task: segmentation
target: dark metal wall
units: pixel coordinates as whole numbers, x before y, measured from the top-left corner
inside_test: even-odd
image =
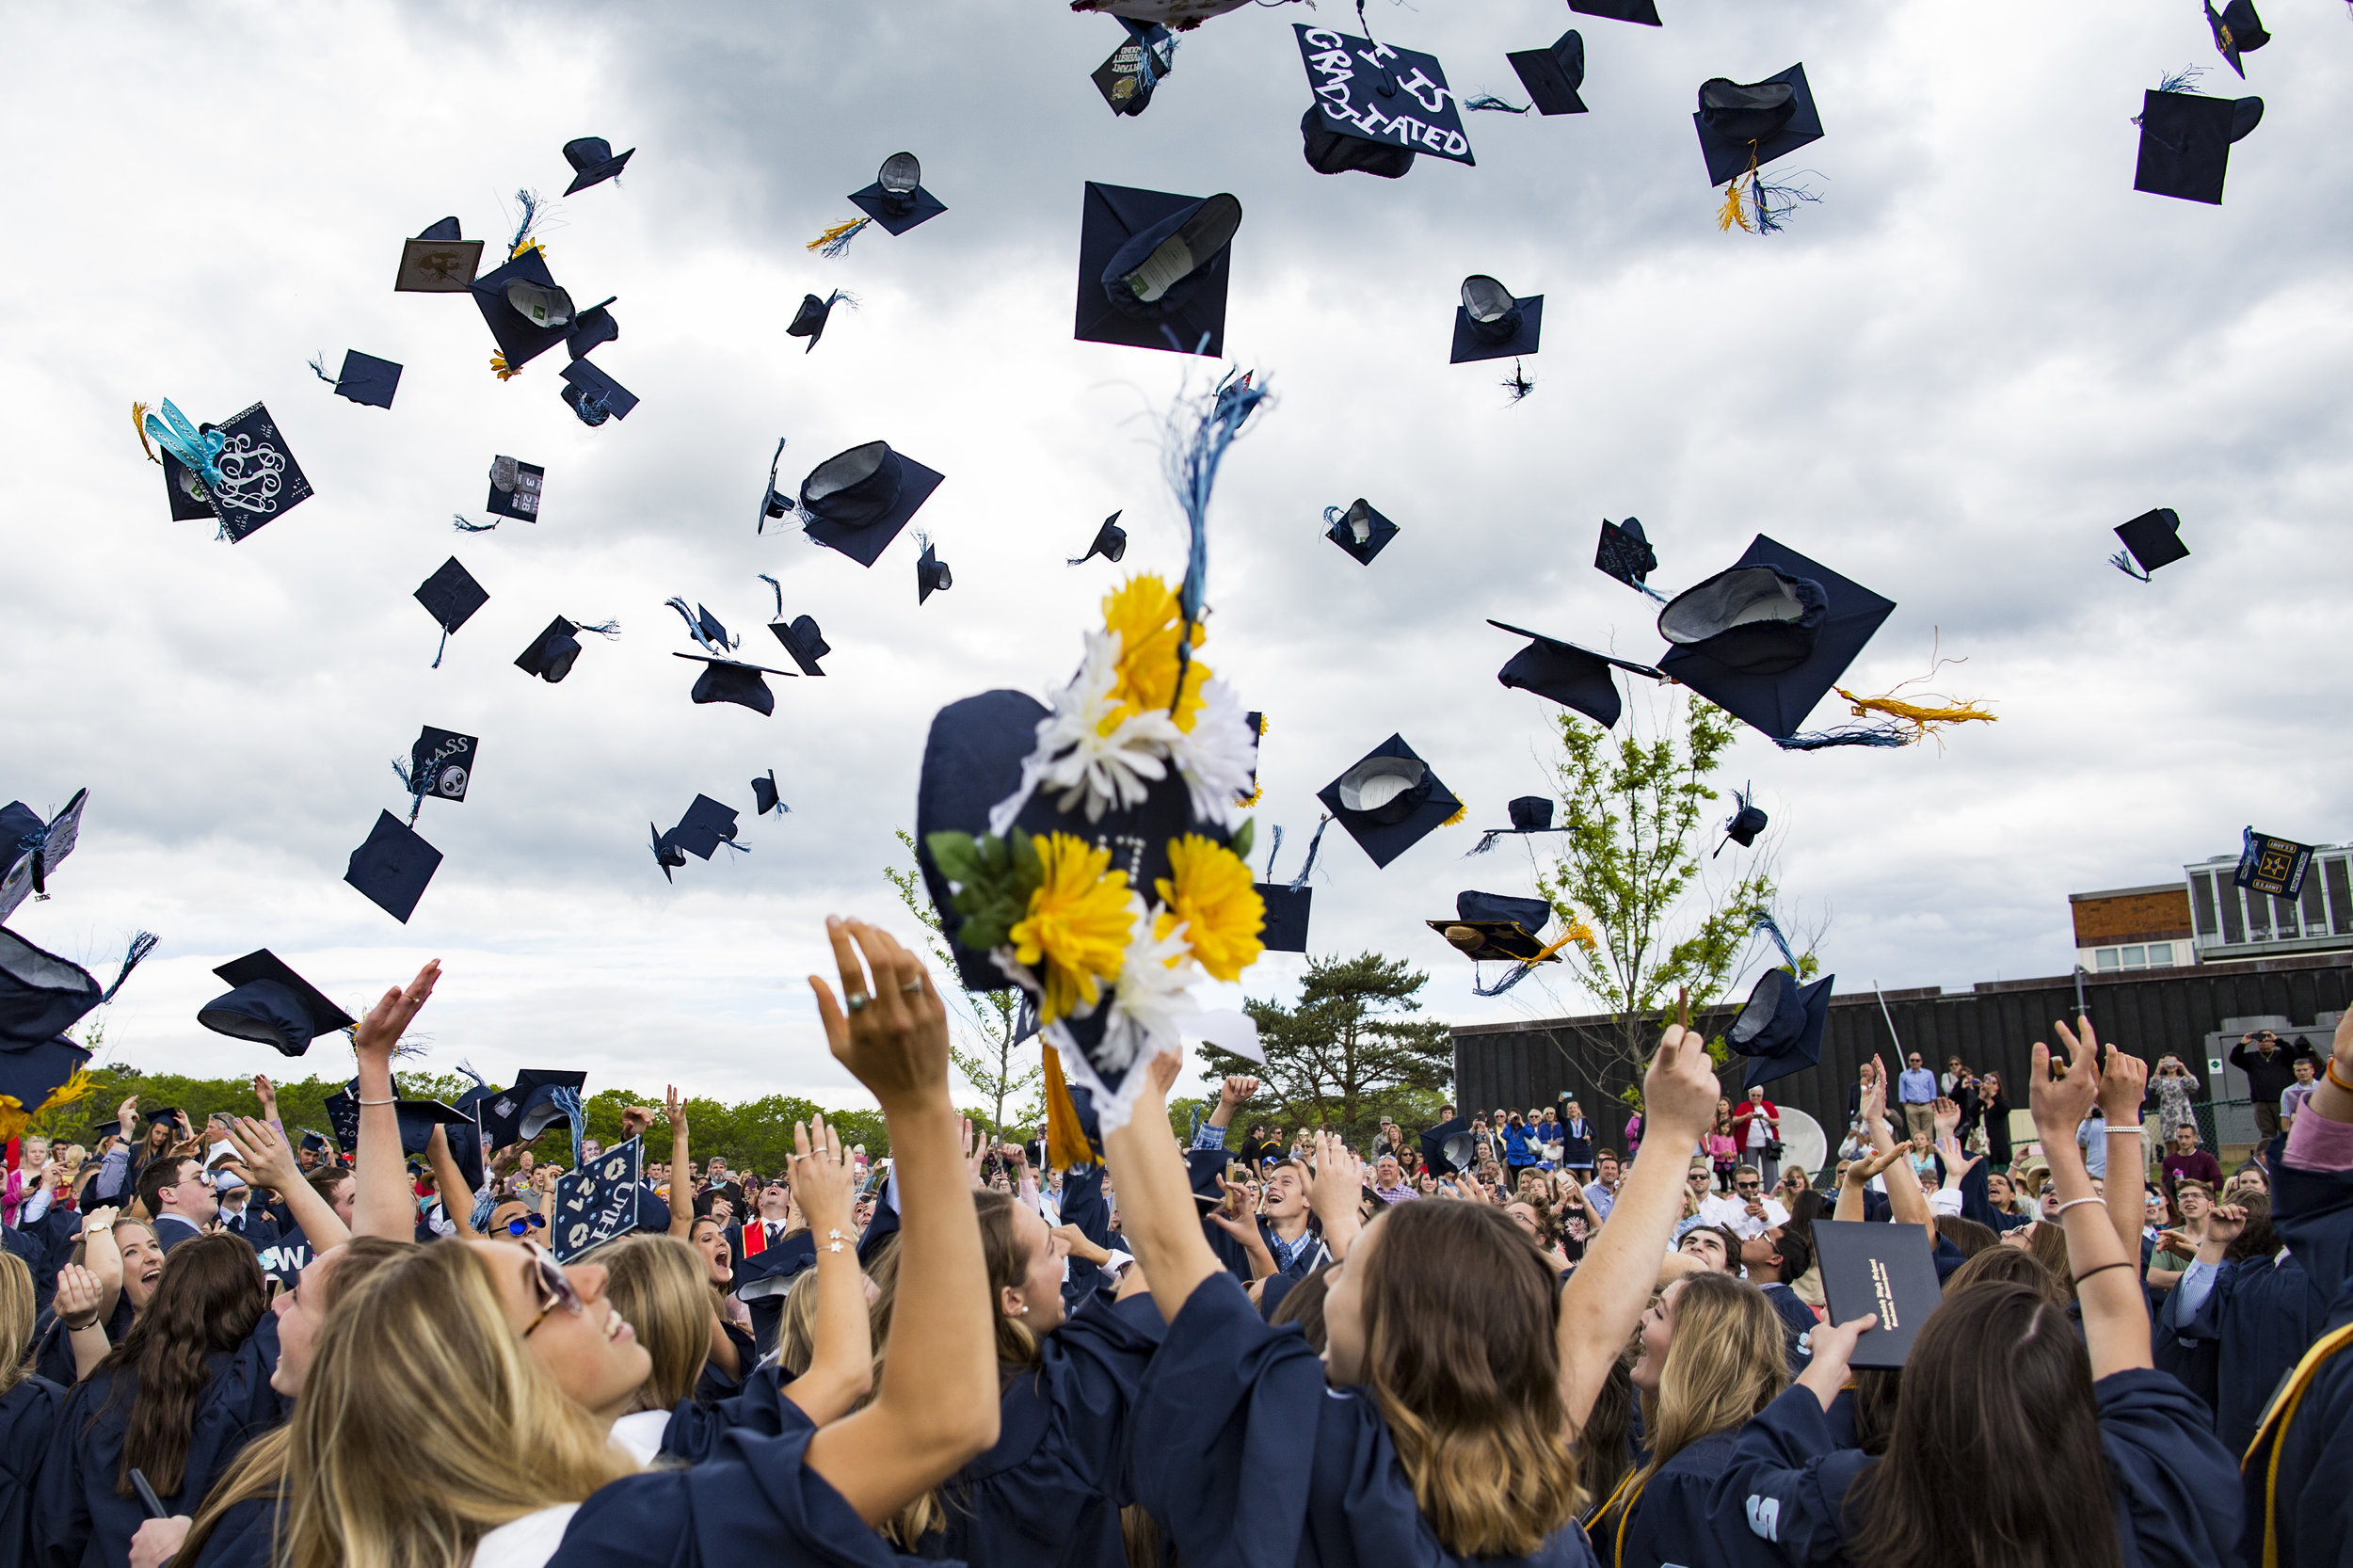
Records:
[[[1956,1054],[1975,1071],[1999,1071],[2014,1109],[2023,1110],[2031,1047],[2038,1040],[2056,1043],[2053,1022],[2075,1018],[2075,981],[2063,977],[1981,984],[1969,993],[1945,994],[1937,988],[1886,992],[1886,1016],[1870,991],[1833,998],[1818,1065],[1773,1082],[1769,1092],[1777,1103],[1802,1109],[1820,1123],[1834,1144],[1847,1127],[1847,1098],[1862,1064],[1880,1054],[1894,1073],[1914,1050],[1938,1072]],[[2353,1005],[2353,954],[2336,953],[2219,964],[2106,977],[2084,976],[2085,1007],[2103,1039],[2151,1061],[2170,1051],[2203,1074],[2205,1036],[2226,1018],[2278,1016],[2298,1025]],[[1548,1105],[1562,1092],[1577,1095],[1614,1144],[1625,1115],[1605,1113],[1636,1077],[1615,1051],[1616,1025],[1605,1016],[1459,1027],[1454,1031],[1457,1098],[1465,1112]],[[1728,1008],[1694,1017],[1694,1025],[1716,1033],[1733,1016]],[[1724,1076],[1728,1093],[1737,1099],[1737,1057]]]

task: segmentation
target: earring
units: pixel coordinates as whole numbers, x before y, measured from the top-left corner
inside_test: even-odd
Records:
[[[1016,1316],[1026,1316],[1030,1310],[1029,1304],[1025,1303],[1019,1305],[1016,1310]]]

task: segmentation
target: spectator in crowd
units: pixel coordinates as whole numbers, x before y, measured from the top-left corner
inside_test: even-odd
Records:
[[[1749,1089],[1734,1118],[1735,1136],[1740,1150],[1738,1159],[1760,1173],[1766,1185],[1772,1186],[1782,1148],[1780,1108],[1767,1098],[1762,1084]]]
[[[1620,1183],[1620,1163],[1613,1150],[1603,1148],[1596,1152],[1594,1176],[1583,1189],[1585,1203],[1593,1223],[1597,1226],[1609,1217]]]
[[[2200,1147],[2195,1122],[2182,1122],[2173,1127],[2171,1144],[2166,1151],[2160,1162],[2163,1179],[2169,1188],[2185,1179],[2196,1180],[2206,1185],[2210,1192],[2221,1186],[2223,1175],[2219,1162],[2212,1153]]]
[[[1914,1050],[1907,1058],[1907,1069],[1897,1077],[1897,1095],[1910,1136],[1915,1139],[1930,1138],[1933,1131],[1933,1103],[1940,1096],[1936,1075],[1925,1067],[1922,1054]]]
[[[1535,1141],[1533,1130],[1519,1113],[1515,1112],[1509,1114],[1502,1137],[1504,1159],[1512,1190],[1516,1190],[1520,1172],[1535,1166],[1542,1160],[1541,1145]]]
[[[2300,1040],[2283,1044],[2274,1031],[2264,1029],[2246,1032],[2229,1053],[2229,1064],[2239,1068],[2247,1079],[2260,1142],[2266,1143],[2281,1131],[2280,1110],[2282,1095],[2295,1082],[2294,1061],[2313,1057],[2313,1047]]]
[[[1700,1208],[1702,1223],[1721,1225],[1740,1239],[1755,1238],[1789,1222],[1789,1211],[1781,1201],[1766,1192],[1762,1174],[1753,1166],[1742,1164],[1736,1169],[1732,1192],[1708,1198]]]
[[[2291,1064],[2295,1080],[2282,1092],[2280,1101],[2280,1124],[2283,1129],[2292,1130],[2295,1118],[2312,1096],[2317,1085],[2316,1064],[2309,1056],[2298,1056]]]
[[[2010,1128],[2012,1107],[2004,1091],[1998,1072],[1987,1072],[1978,1079],[1980,1112],[1987,1148],[1988,1164],[1991,1172],[2007,1173],[2012,1164],[2012,1140]]]
[[[2160,1057],[2150,1079],[2150,1093],[2154,1105],[2154,1128],[2160,1149],[2170,1149],[2175,1144],[2179,1128],[2187,1125],[2195,1134],[2197,1120],[2194,1100],[2202,1091],[2202,1086],[2178,1055],[2168,1053]]]
[[[2073,1139],[2089,1173],[2096,1180],[2105,1180],[2107,1175],[2108,1145],[2107,1128],[2102,1107],[2095,1103],[2090,1108],[2084,1121],[2075,1130]]]
[[[1624,1140],[1625,1144],[1625,1159],[1629,1163],[1637,1157],[1642,1140],[1644,1126],[1644,1114],[1641,1109],[1636,1109],[1629,1117],[1624,1128]]]
[[[2145,1272],[2145,1282],[2155,1293],[2172,1290],[2180,1282],[2180,1277],[2196,1258],[2206,1231],[2206,1223],[2214,1209],[2213,1191],[2204,1180],[2185,1177],[2174,1185],[2170,1194],[2173,1210],[2171,1225],[2161,1232]]]
[[[1577,1098],[1568,1098],[1565,1103],[1561,1125],[1562,1152],[1561,1164],[1584,1181],[1590,1181],[1593,1176],[1595,1156],[1594,1131]]]
[[[1720,1100],[1715,1118],[1704,1141],[1704,1147],[1717,1191],[1727,1192],[1731,1191],[1734,1169],[1737,1163],[1738,1145],[1735,1138],[1731,1109],[1728,1101]]]
[[[1395,1204],[1417,1199],[1421,1194],[1406,1183],[1400,1161],[1393,1155],[1383,1155],[1376,1163],[1372,1190],[1385,1203]]]
[[[1484,1114],[1473,1116],[1470,1129],[1472,1168],[1497,1159],[1498,1145]]]

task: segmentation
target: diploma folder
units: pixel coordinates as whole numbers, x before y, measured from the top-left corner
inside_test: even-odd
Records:
[[[1863,1222],[1815,1221],[1813,1228],[1816,1252],[1831,1323],[1845,1323],[1868,1313],[1877,1314],[1878,1323],[1860,1337],[1849,1364],[1855,1368],[1901,1368],[1923,1324],[1943,1300],[1926,1225]]]

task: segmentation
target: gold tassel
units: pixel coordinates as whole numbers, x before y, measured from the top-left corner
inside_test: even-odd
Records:
[[[85,1100],[97,1089],[97,1081],[86,1066],[78,1067],[66,1084],[51,1095],[40,1109],[38,1114]]]
[[[808,250],[817,251],[840,239],[851,231],[868,222],[868,218],[863,216],[854,219],[846,220],[830,228],[804,248]]]
[[[1741,181],[1746,177],[1753,190],[1758,164],[1757,145],[1752,142],[1752,163],[1744,173],[1736,175],[1728,184],[1724,200],[1717,215],[1720,232],[1730,232],[1736,225],[1746,233],[1754,232],[1744,210],[1741,196]]]
[[[1996,722],[1997,716],[1984,710],[1974,700],[1952,706],[1932,708],[1897,699],[1892,695],[1867,698],[1859,697],[1843,688],[1834,688],[1840,696],[1851,704],[1851,712],[1856,717],[1876,712],[1916,726],[1922,733],[1929,733],[1941,725],[1971,721]]]
[[[1054,1047],[1042,1044],[1048,1116],[1047,1150],[1049,1165],[1064,1170],[1096,1163],[1096,1155],[1083,1132]]]
[[[1591,949],[1597,946],[1596,937],[1591,927],[1581,920],[1574,921],[1561,937],[1544,947],[1536,956],[1527,961],[1531,965],[1544,962],[1557,954],[1559,951],[1573,942],[1582,943]]]
[[[1467,813],[1467,806],[1458,804],[1457,809],[1439,825],[1444,826],[1451,826],[1459,824],[1466,819]]]
[[[15,1097],[0,1094],[0,1143],[19,1138],[30,1124],[31,1117]]]
[[[520,367],[509,367],[503,354],[494,354],[489,360],[490,366],[499,380],[504,382],[512,378],[520,373]]]
[[[150,461],[160,464],[160,459],[156,455],[145,425],[145,418],[150,410],[150,405],[136,401],[132,404],[132,413],[135,428]]]

